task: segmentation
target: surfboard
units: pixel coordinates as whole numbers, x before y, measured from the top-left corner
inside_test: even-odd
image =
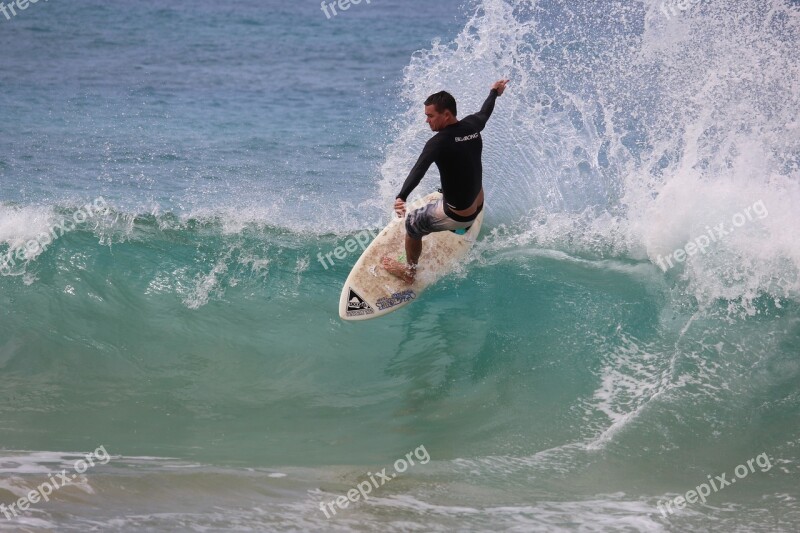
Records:
[[[423,238],[423,248],[414,282],[410,285],[388,273],[381,264],[382,256],[388,256],[405,263],[405,218],[394,217],[365,250],[353,267],[343,286],[339,304],[339,314],[342,319],[352,321],[374,319],[395,311],[414,301],[426,288],[451,271],[466,255],[478,237],[483,219],[485,208],[473,222],[470,228],[461,234],[451,231],[435,232]],[[435,192],[407,205],[406,213],[440,198],[442,193]]]

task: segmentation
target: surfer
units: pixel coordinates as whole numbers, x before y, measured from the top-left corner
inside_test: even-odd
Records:
[[[432,163],[436,163],[440,173],[442,198],[410,212],[405,220],[406,236],[405,240],[406,264],[385,256],[382,259],[382,265],[388,272],[410,284],[414,281],[417,266],[422,250],[422,237],[434,232],[468,228],[483,208],[484,192],[482,186],[482,141],[480,133],[484,128],[494,108],[496,98],[503,94],[509,79],[503,79],[494,83],[490,93],[479,112],[458,121],[456,102],[453,96],[445,91],[432,94],[424,103],[428,123],[432,131],[437,132],[426,144],[395,200],[394,208],[399,218],[405,214],[407,197],[420,182]]]

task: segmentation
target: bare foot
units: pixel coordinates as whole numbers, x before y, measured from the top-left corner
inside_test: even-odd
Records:
[[[414,268],[411,266],[385,256],[382,259],[382,266],[391,274],[400,279],[408,284],[412,284],[414,280]]]

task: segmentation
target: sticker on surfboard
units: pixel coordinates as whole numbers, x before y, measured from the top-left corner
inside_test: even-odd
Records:
[[[374,313],[374,309],[360,296],[351,288],[349,293],[346,314],[348,317],[355,316],[369,315]]]
[[[403,291],[397,292],[388,297],[382,297],[376,301],[376,305],[380,310],[384,310],[412,300],[416,298],[416,295],[413,290],[409,289]]]

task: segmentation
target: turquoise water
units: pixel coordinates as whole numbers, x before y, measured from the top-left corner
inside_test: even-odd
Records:
[[[41,2],[0,23],[0,43],[18,52],[0,57],[0,255],[0,387],[0,504],[7,508],[102,445],[111,456],[10,520],[0,506],[0,531],[582,531],[796,530],[799,522],[800,287],[798,99],[798,8],[785,2],[701,2],[667,19],[657,3],[485,0],[478,2],[372,1],[327,19],[316,2]],[[462,115],[478,107],[495,78],[513,79],[484,134],[487,211],[483,233],[466,263],[405,308],[381,320],[346,324],[337,315],[338,294],[358,251],[326,268],[317,258],[389,221],[392,199],[428,135],[419,102],[441,87],[455,92]],[[398,475],[329,518],[321,508],[383,470]],[[722,474],[737,481],[670,514],[664,505]],[[658,261],[678,250],[689,256],[664,272]],[[704,234],[715,237],[705,252],[688,253]],[[421,196],[438,185],[434,169],[417,191]],[[397,462],[410,454],[417,462],[398,474]]]

